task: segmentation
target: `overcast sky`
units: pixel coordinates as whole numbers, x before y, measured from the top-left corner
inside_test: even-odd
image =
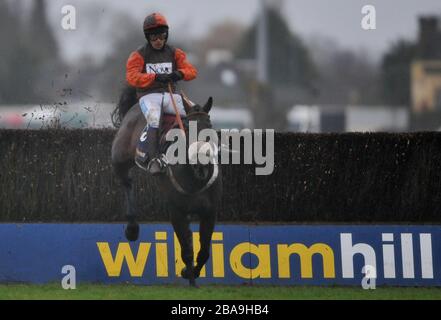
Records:
[[[62,44],[65,56],[70,60],[77,58],[86,52],[99,57],[107,50],[112,35],[106,29],[112,21],[108,21],[113,12],[125,13],[141,26],[145,15],[154,11],[159,11],[167,17],[171,28],[171,36],[186,33],[193,37],[200,37],[206,34],[212,26],[226,20],[233,20],[248,26],[254,21],[259,7],[259,0],[253,0],[131,0],[127,1],[115,0],[98,0],[93,2],[86,0],[49,0],[48,11],[51,21]],[[282,2],[283,14],[291,29],[302,37],[321,36],[332,38],[343,48],[357,49],[364,48],[374,56],[379,57],[391,43],[399,38],[415,39],[417,34],[417,17],[421,14],[441,15],[441,0],[286,0]],[[76,31],[63,31],[60,26],[62,5],[71,4],[77,8],[78,21],[81,21],[81,15],[91,15],[95,24],[78,24]],[[360,25],[362,17],[361,8],[367,4],[375,5],[377,15],[377,30],[363,31]],[[114,29],[119,25],[113,25]]]

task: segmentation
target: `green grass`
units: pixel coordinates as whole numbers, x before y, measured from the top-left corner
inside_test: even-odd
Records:
[[[353,287],[306,287],[294,286],[290,287],[284,286],[228,286],[208,285],[195,289],[184,286],[171,285],[155,286],[115,285],[103,285],[81,284],[74,290],[63,290],[59,284],[39,285],[13,284],[9,285],[0,285],[0,299],[13,299],[17,300],[24,299],[61,299],[65,300],[76,299],[124,299],[129,300],[142,299],[151,300],[155,299],[164,300],[174,299],[179,300],[213,300],[254,300],[259,299],[263,300],[320,299],[397,299],[409,300],[420,299],[441,299],[441,288],[403,288],[381,287],[374,290],[365,290]]]

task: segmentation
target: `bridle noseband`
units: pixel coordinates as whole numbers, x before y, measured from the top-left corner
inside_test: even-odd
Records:
[[[212,174],[210,178],[204,186],[200,189],[194,192],[187,192],[179,183],[173,173],[173,171],[170,166],[167,166],[167,173],[170,180],[175,189],[182,194],[187,195],[195,195],[201,193],[209,188],[217,179],[219,175],[219,166],[217,163],[213,163],[213,170]],[[202,116],[207,117],[210,123],[210,116],[206,112],[198,111],[186,115],[185,122],[189,121],[196,116]],[[211,128],[211,122],[210,125]],[[187,129],[189,128],[184,128]]]

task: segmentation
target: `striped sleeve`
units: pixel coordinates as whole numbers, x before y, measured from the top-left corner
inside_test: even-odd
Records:
[[[143,73],[142,72],[144,65],[144,61],[143,57],[139,54],[140,53],[136,51],[131,53],[126,65],[126,79],[129,84],[134,87],[139,88],[146,88],[150,86],[154,82],[155,78],[155,74],[151,74]]]
[[[195,79],[197,76],[197,69],[187,60],[186,55],[181,49],[176,49],[175,54],[175,58],[177,66],[178,71],[182,72],[185,81],[189,81]]]

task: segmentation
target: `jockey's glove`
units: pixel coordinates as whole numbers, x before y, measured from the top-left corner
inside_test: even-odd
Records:
[[[162,83],[175,82],[179,81],[183,79],[183,75],[182,72],[178,71],[174,71],[173,73],[169,74],[156,74],[155,80]]]
[[[174,71],[174,72],[170,74],[171,81],[175,82],[179,81],[183,79],[183,73],[180,71]]]
[[[156,74],[155,80],[162,83],[167,83],[172,81],[171,76],[171,74]]]

